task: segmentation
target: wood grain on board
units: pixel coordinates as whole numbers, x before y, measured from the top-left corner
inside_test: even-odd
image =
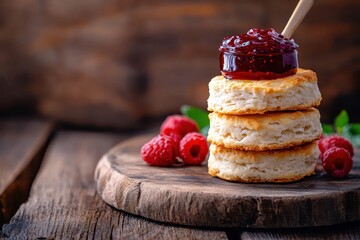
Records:
[[[32,182],[36,175],[41,163],[43,153],[52,130],[52,124],[45,121],[35,120],[1,119],[0,122],[0,227],[4,222],[8,222],[19,206],[25,201],[28,196]]]
[[[305,227],[330,225],[360,220],[360,161],[356,160],[353,170],[347,178],[335,180],[331,178],[319,168],[315,175],[294,183],[272,184],[255,184],[235,183],[221,180],[208,175],[206,165],[199,166],[168,168],[152,167],[147,165],[140,157],[140,147],[153,136],[143,135],[123,142],[105,155],[99,163],[95,172],[98,192],[105,201],[111,205],[124,211],[151,219],[164,222],[194,226],[223,227],[283,228]]]
[[[248,229],[236,230],[237,234],[229,234],[230,238],[235,240],[236,239],[240,240],[265,239],[269,240],[282,239],[314,239],[312,240],[319,239],[319,240],[326,239],[360,239],[360,221],[331,226],[305,228],[277,229],[264,229],[250,230]]]
[[[49,239],[226,239],[226,233],[222,231],[217,231],[168,225],[151,221],[122,212],[107,205],[97,194],[94,182],[94,169],[101,156],[109,149],[126,136],[120,134],[61,131],[52,142],[46,154],[40,171],[33,185],[28,202],[22,205],[9,224],[3,226],[2,233],[5,238],[26,239],[44,238]]]

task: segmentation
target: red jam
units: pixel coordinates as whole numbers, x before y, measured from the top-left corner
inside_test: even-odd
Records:
[[[249,79],[253,80],[270,79],[274,79],[291,75],[296,73],[298,66],[297,50],[298,46],[293,39],[287,39],[283,36],[279,34],[273,29],[258,29],[254,28],[249,30],[246,34],[228,37],[224,38],[220,47],[220,54],[219,59],[221,72],[226,79]]]

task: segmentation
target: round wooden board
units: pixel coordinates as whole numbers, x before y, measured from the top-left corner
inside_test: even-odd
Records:
[[[178,167],[165,168],[149,166],[140,158],[140,147],[154,135],[143,135],[123,142],[112,149],[100,160],[95,171],[95,177],[98,193],[107,203],[120,210],[157,221],[193,226],[274,228],[316,226],[329,225],[352,221],[360,220],[360,165],[357,160],[353,169],[348,178],[339,180],[332,179],[319,168],[315,175],[294,183],[270,184],[252,184],[228,182],[208,175],[206,163],[202,166]]]

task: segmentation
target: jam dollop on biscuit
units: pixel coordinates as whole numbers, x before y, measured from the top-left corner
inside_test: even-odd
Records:
[[[282,35],[278,33],[273,29],[260,29],[254,28],[249,30],[246,34],[226,37],[223,40],[219,49],[220,53],[219,60],[221,72],[226,79],[248,79],[252,80],[273,79],[279,78],[295,74],[298,67],[298,62],[297,49],[299,46],[295,43],[293,39],[287,39]]]

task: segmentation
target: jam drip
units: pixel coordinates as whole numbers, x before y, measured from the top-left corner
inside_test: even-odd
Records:
[[[227,79],[255,79],[259,80],[264,79],[273,79],[290,75],[295,74],[298,66],[297,50],[298,46],[293,39],[287,39],[272,29],[250,29],[246,34],[228,37],[224,38],[221,46],[219,59],[221,72]]]

